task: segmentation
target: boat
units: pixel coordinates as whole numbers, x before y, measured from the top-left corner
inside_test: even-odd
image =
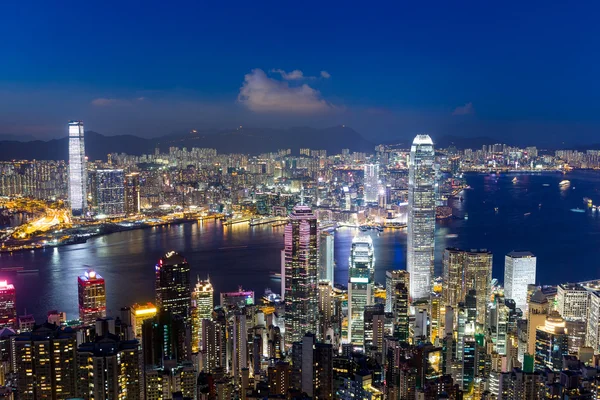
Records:
[[[273,271],[269,273],[271,274],[270,275],[272,279],[280,279],[282,278],[282,274],[278,272]]]
[[[524,216],[528,216],[531,215],[531,212],[527,212],[529,213],[525,213]]]
[[[500,208],[496,207],[494,209],[497,214],[499,210],[499,209]]]
[[[16,272],[21,271],[25,268],[21,266],[16,266],[14,267],[6,267],[0,268],[1,271],[6,272]]]
[[[512,183],[517,183],[518,181],[517,177],[515,177],[512,179]]]
[[[468,213],[465,213],[464,218],[466,220],[468,220]]]
[[[570,181],[568,180],[562,180],[559,184],[559,186],[563,187],[566,186],[570,185]]]
[[[547,187],[551,185],[547,183],[546,184],[545,182],[542,186]]]
[[[18,274],[30,274],[39,273],[39,270],[37,269],[30,269],[26,270],[19,270],[15,272]]]
[[[584,204],[588,206],[589,207],[590,207],[594,204],[593,203],[592,199],[588,198],[589,197],[584,197],[583,200]]]
[[[586,211],[583,209],[578,208],[574,208],[570,210],[570,211],[578,213],[583,213]]]
[[[448,234],[447,233],[446,238],[456,238],[459,236],[456,234]]]

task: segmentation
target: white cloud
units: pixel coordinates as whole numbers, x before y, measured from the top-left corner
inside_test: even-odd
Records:
[[[268,77],[262,69],[254,69],[250,73],[245,75],[245,79],[238,96],[238,101],[251,110],[257,112],[277,112],[300,113],[309,114],[326,112],[335,108],[323,99],[319,91],[305,84],[297,86],[290,86],[289,82],[275,79]],[[282,73],[282,78],[285,79]]]
[[[285,80],[300,80],[306,78],[311,78],[309,77],[305,77],[302,71],[297,69],[290,72],[289,73],[281,69],[272,69],[271,72],[277,73],[281,75],[281,77]]]
[[[475,110],[473,105],[472,102],[468,102],[463,106],[456,107],[452,113],[452,115],[456,116],[465,115],[470,115],[475,113]]]
[[[327,79],[331,78],[331,74],[326,71],[324,71],[324,70],[320,72],[320,76],[325,79]]]

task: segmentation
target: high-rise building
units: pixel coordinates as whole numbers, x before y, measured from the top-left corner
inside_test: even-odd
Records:
[[[170,312],[174,314],[182,316],[187,325],[190,321],[191,294],[190,267],[185,258],[181,255],[173,251],[165,254],[159,261],[155,268],[156,274],[155,284],[156,304],[158,308],[161,312]]]
[[[322,281],[326,280],[333,284],[334,280],[334,237],[333,233],[329,232],[320,232],[319,259],[319,280]]]
[[[144,320],[150,319],[155,317],[158,311],[156,306],[149,302],[145,304],[134,304],[130,309],[130,313],[131,323],[135,337],[140,340],[142,336],[142,328]]]
[[[504,287],[504,293],[506,298],[514,300],[517,307],[526,313],[527,307],[527,290],[529,284],[535,284],[536,276],[536,258],[532,253],[527,251],[521,252],[513,251],[505,256]]]
[[[361,347],[364,345],[364,315],[365,307],[373,304],[373,282],[375,259],[373,243],[370,236],[357,236],[353,239],[349,264],[348,303],[348,339],[354,346]]]
[[[84,273],[84,275],[78,277],[79,317],[83,325],[94,325],[97,319],[106,317],[106,290],[104,278],[95,271],[90,269]]]
[[[84,135],[84,127],[82,121],[69,121],[69,200],[72,214],[75,216],[81,216],[85,214],[87,210],[87,171],[85,154]]]
[[[544,326],[539,326],[536,331],[535,369],[543,371],[546,367],[554,371],[558,371],[562,370],[564,356],[568,355],[568,338],[564,320],[555,310],[547,317]]]
[[[547,298],[539,288],[533,294],[530,299],[528,307],[528,330],[527,353],[531,355],[535,354],[536,335],[536,331],[539,326],[544,326],[545,324],[546,318],[549,312],[549,303]]]
[[[433,143],[429,135],[417,135],[412,144],[409,163],[408,204],[407,270],[410,275],[410,300],[428,299],[432,289],[432,280],[434,272],[434,242],[436,205],[435,200],[435,187],[434,150]]]
[[[254,304],[254,291],[245,290],[240,286],[237,292],[220,292],[220,306],[226,309],[228,308],[235,307],[241,308],[250,305]]]
[[[401,341],[408,341],[410,336],[409,319],[409,290],[404,282],[398,282],[394,290],[394,297],[393,295],[394,302],[392,306],[392,311],[394,318],[394,331],[393,333],[394,337]]]
[[[212,314],[214,307],[214,289],[208,278],[206,281],[202,281],[198,280],[192,291],[192,352],[196,353],[201,349],[202,329],[203,320],[212,318]]]
[[[557,310],[561,317],[567,320],[586,321],[589,302],[589,293],[582,285],[578,284],[567,283],[558,285],[556,298],[557,302]]]
[[[377,203],[379,194],[379,165],[375,164],[364,164],[364,203]]]
[[[202,367],[205,372],[212,373],[218,368],[226,368],[226,324],[225,320],[217,320],[206,319],[202,321]]]
[[[132,215],[139,214],[141,209],[140,192],[140,177],[139,173],[136,172],[125,175],[125,213],[128,215]]]
[[[325,281],[320,281],[318,287],[318,298],[319,320],[318,336],[322,338],[322,340],[327,340],[326,336],[328,329],[332,326],[333,308],[333,299],[332,286],[331,282]]]
[[[386,295],[385,312],[392,312],[395,300],[394,299],[395,292],[397,283],[403,283],[407,289],[410,287],[409,278],[409,273],[405,270],[387,270],[386,273]]]
[[[17,320],[16,301],[16,293],[15,288],[13,284],[9,284],[5,279],[0,282],[0,328],[15,328]]]
[[[25,400],[77,398],[77,363],[76,359],[77,339],[76,331],[71,328],[46,323],[35,327],[32,331],[23,333],[15,336],[11,344],[12,348],[13,366],[16,375],[17,389],[17,398]]]
[[[374,305],[366,306],[364,313],[364,345],[366,354],[377,354],[380,362],[382,361],[380,355],[383,350],[383,342],[386,335],[385,328],[385,324],[386,318],[383,304],[376,304]]]
[[[292,379],[294,388],[306,394],[310,397],[316,399],[333,399],[333,349],[331,344],[318,343],[314,334],[307,333],[303,336],[302,340],[293,344],[292,357]]]
[[[269,395],[274,396],[278,395],[281,396],[286,396],[290,387],[290,380],[291,368],[289,363],[285,362],[279,362],[274,365],[268,368],[268,375]]]
[[[466,294],[471,290],[476,290],[477,304],[477,323],[482,326],[486,323],[487,308],[490,296],[492,271],[492,252],[485,250],[462,250],[454,248],[448,248],[444,250],[443,267],[443,292],[445,304],[455,308],[459,305],[458,304],[465,301]]]
[[[236,311],[232,317],[231,321],[232,333],[231,337],[232,359],[232,370],[231,372],[237,382],[240,378],[242,373],[242,369],[248,368],[248,334],[246,316],[243,312]]]
[[[306,332],[316,333],[318,316],[317,292],[318,276],[318,261],[319,239],[317,223],[317,219],[311,208],[303,205],[296,205],[290,215],[290,222],[285,226],[284,241],[284,274],[283,278],[285,285],[284,299],[285,309],[285,340],[286,346],[291,346],[295,342],[300,341]]]
[[[172,313],[168,311],[160,311],[155,317],[144,321],[142,327],[142,346],[144,367],[157,367],[161,368],[169,364],[180,364],[191,359],[191,345],[189,333],[184,318],[180,315]]]
[[[124,341],[119,341],[118,337],[113,334],[107,334],[93,342],[84,343],[78,347],[77,354],[78,378],[77,383],[79,396],[85,399],[129,399],[133,400],[140,399],[142,390],[141,381],[140,348],[138,340]]]
[[[92,177],[93,201],[93,205],[97,216],[111,217],[122,216],[125,214],[125,198],[124,173],[122,169],[99,169],[90,173]]]
[[[587,346],[591,347],[596,354],[600,349],[600,291],[590,291],[590,297],[589,306],[587,316],[586,338],[585,342]]]

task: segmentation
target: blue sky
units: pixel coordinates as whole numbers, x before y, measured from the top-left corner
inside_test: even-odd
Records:
[[[350,125],[369,138],[387,140],[427,132],[433,135],[490,136],[504,141],[559,142],[600,142],[600,62],[600,30],[597,17],[600,6],[593,2],[560,3],[546,2],[374,2],[154,2],[60,2],[61,6],[44,2],[4,2],[0,10],[0,134],[29,134],[44,138],[64,135],[68,119],[83,119],[87,128],[107,134],[130,134],[153,136],[204,128],[233,128],[240,125],[265,127]]]

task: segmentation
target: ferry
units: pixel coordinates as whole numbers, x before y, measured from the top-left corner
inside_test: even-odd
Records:
[[[588,206],[589,207],[590,207],[594,204],[593,203],[592,199],[588,198],[589,197],[584,197],[583,200],[584,204]]]
[[[271,272],[270,273],[271,278],[276,280],[279,279],[279,281],[282,277],[282,274],[278,272],[273,271]]]
[[[512,179],[512,183],[517,183],[518,181],[517,177],[515,177]]]
[[[551,185],[547,183],[546,184],[545,182],[542,186],[547,187]]]
[[[586,211],[583,209],[578,208],[574,208],[570,210],[570,211],[578,213],[583,213]]]
[[[562,180],[559,184],[559,186],[564,187],[564,186],[568,186],[570,183],[570,181],[568,180]]]

